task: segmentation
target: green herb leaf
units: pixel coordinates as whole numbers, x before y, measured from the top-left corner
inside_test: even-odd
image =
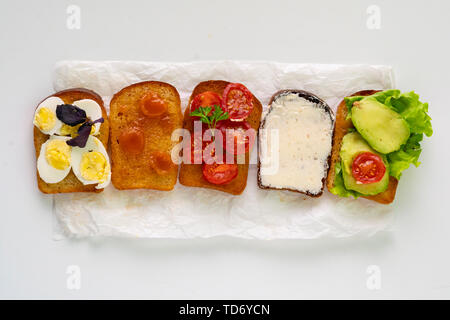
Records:
[[[229,118],[229,114],[227,112],[223,112],[223,111],[220,106],[216,105],[213,106],[213,107],[209,106],[205,107],[200,107],[189,114],[192,116],[199,117],[202,122],[207,124],[210,129],[214,131],[214,130],[216,126],[217,122],[228,119]],[[211,114],[211,112],[214,107],[214,111]]]

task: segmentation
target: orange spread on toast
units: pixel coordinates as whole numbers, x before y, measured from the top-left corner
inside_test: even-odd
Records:
[[[140,108],[143,114],[151,118],[160,116],[166,112],[167,110],[167,104],[157,93],[153,92],[150,92],[146,94],[140,99]]]
[[[132,127],[132,128],[126,130],[126,131],[122,132],[119,138],[119,142],[122,149],[126,152],[134,154],[138,154],[142,152],[144,148],[145,138],[143,132],[138,128]]]
[[[172,161],[171,156],[169,153],[165,152],[155,151],[150,156],[150,160],[151,166],[158,174],[163,175],[170,171],[170,169],[175,165]]]

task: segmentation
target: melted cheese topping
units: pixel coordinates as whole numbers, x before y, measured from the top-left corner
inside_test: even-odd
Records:
[[[329,115],[324,109],[294,93],[289,93],[278,97],[272,104],[271,109],[265,120],[264,128],[260,134],[260,154],[261,168],[260,175],[262,186],[280,189],[289,189],[317,194],[321,191],[328,167],[328,158],[331,152],[333,123]]]

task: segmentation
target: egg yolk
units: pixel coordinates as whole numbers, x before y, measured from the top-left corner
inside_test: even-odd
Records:
[[[65,136],[69,136],[73,137],[76,135],[78,130],[81,125],[81,124],[74,126],[66,125],[68,124],[63,124],[60,130],[60,134]]]
[[[35,118],[35,122],[40,129],[46,131],[50,130],[55,126],[56,120],[56,116],[50,109],[46,108],[42,108],[36,113]]]
[[[105,157],[102,153],[97,151],[89,152],[84,153],[81,160],[80,167],[81,176],[85,179],[91,181],[97,181],[102,182],[106,181],[108,175],[109,169],[109,164]]]
[[[149,92],[141,98],[140,103],[140,108],[143,114],[147,116],[148,117],[156,117],[161,115],[167,111],[167,105],[166,103],[157,93],[153,92]]]
[[[49,165],[57,169],[62,170],[66,169],[70,166],[71,156],[71,147],[63,140],[54,139],[48,143],[45,154],[46,159]]]
[[[60,130],[60,134],[65,136],[69,136],[69,135],[73,138],[77,136],[78,134],[78,130],[81,126],[83,124],[77,124],[79,125],[72,126],[65,124],[63,124]],[[95,127],[94,124],[91,128],[91,130],[90,134],[93,135],[95,131]]]

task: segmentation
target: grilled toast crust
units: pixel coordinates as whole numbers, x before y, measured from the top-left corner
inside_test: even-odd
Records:
[[[234,195],[238,195],[242,193],[246,187],[249,165],[249,152],[245,156],[245,164],[238,164],[238,173],[237,177],[227,184],[221,185],[216,185],[211,183],[204,179],[201,164],[188,164],[182,163],[180,170],[179,180],[181,184],[186,186],[208,188],[226,192]],[[221,97],[225,87],[230,83],[226,81],[216,80],[200,82],[194,89],[190,97],[189,102],[184,114],[183,128],[193,132],[192,120],[190,114],[190,105],[193,98],[200,93],[207,91],[212,91],[218,93]],[[262,110],[262,106],[259,100],[253,95],[253,100],[254,108],[246,120],[254,130],[258,130],[260,122]]]
[[[297,94],[301,97],[307,99],[307,100],[317,104],[317,105],[325,110],[329,115],[332,122],[334,121],[333,116],[334,116],[333,112],[326,102],[321,99],[315,95],[306,91],[302,90],[291,89],[287,89],[276,92],[271,98],[269,103],[269,107],[268,111],[261,122],[260,129],[264,129],[266,120],[272,109],[272,103],[280,96],[286,94],[293,93]],[[268,187],[263,185],[261,180],[260,171],[261,164],[259,154],[259,149],[260,147],[258,142],[258,172],[257,176],[258,180],[258,186],[262,189],[281,190],[285,190],[299,193],[304,194],[311,197],[319,197],[323,194],[323,190],[325,185],[326,175],[322,178],[322,187],[320,192],[316,194],[313,194],[309,192],[303,192],[298,190],[287,188],[278,188]],[[325,168],[325,172],[330,165],[331,151],[326,161],[327,165],[327,168]]]
[[[101,97],[96,93],[94,91],[82,88],[75,88],[61,91],[49,96],[42,100],[39,104],[46,99],[53,96],[61,98],[66,104],[70,104],[77,100],[86,99],[90,99],[96,101],[100,106],[102,110],[102,116],[104,121],[101,125],[99,134],[97,136],[106,148],[109,136],[109,123],[107,114]],[[95,189],[96,184],[90,185],[83,185],[82,182],[77,179],[72,170],[69,173],[61,182],[49,184],[45,182],[41,179],[36,168],[38,186],[41,192],[48,194],[79,192],[100,192],[104,189]],[[50,136],[41,132],[35,125],[33,130],[36,161],[39,156],[42,144],[48,140]]]
[[[172,148],[178,143],[171,140],[172,131],[181,127],[182,123],[181,103],[179,94],[175,87],[167,83],[156,81],[146,81],[144,82],[136,83],[124,88],[114,95],[110,104],[110,119],[112,183],[118,190],[133,189],[151,189],[165,191],[172,190],[177,181],[178,165],[173,165],[167,172],[159,173],[152,169],[150,162],[151,153],[156,151],[171,154]],[[143,131],[145,139],[143,152],[138,154],[131,154],[123,151],[118,140],[122,130],[137,126]],[[168,105],[167,113],[158,118],[148,118],[141,113],[139,103],[141,97],[149,92],[156,92]]]
[[[346,119],[348,114],[347,107],[344,100],[339,105],[337,110],[336,117],[331,158],[331,164],[329,168],[327,180],[327,187],[329,191],[334,187],[335,173],[335,164],[341,160],[339,155],[342,144],[343,137],[348,133],[349,129],[354,128],[351,119]],[[394,199],[398,183],[398,180],[391,176],[390,176],[387,190],[376,195],[370,196],[361,196],[364,198],[378,202],[378,203],[387,204],[391,203]],[[350,95],[353,96],[368,96],[380,91],[378,90],[363,90]]]

